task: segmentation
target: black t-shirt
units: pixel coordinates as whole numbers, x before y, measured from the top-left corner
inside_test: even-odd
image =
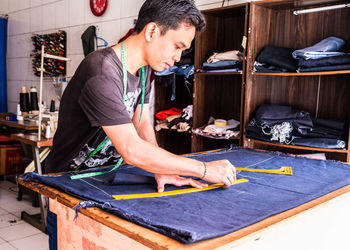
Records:
[[[123,102],[123,93],[124,87],[122,66],[121,62],[112,48],[108,47],[91,53],[82,61],[71,80],[67,86],[62,97],[59,112],[58,127],[53,139],[53,146],[45,161],[45,172],[48,173],[65,171],[69,170],[100,166],[113,163],[120,157],[110,141],[98,153],[86,161],[86,158],[107,138],[101,126],[117,125],[130,123],[135,111],[137,105],[141,103],[142,85],[141,68],[136,77],[128,72],[127,90],[125,104]],[[149,103],[150,85],[150,77],[151,69],[147,66],[145,69],[145,75],[146,83],[144,103]]]

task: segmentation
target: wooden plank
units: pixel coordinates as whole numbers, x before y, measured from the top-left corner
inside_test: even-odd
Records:
[[[53,140],[51,139],[44,139],[44,138],[39,141],[38,142],[38,137],[37,133],[29,133],[27,134],[20,133],[16,134],[11,134],[10,137],[15,140],[20,141],[27,144],[38,147],[51,146],[52,146],[53,142]]]
[[[0,119],[0,124],[5,125],[11,127],[23,129],[30,130],[37,130],[38,128],[38,127],[35,122],[23,121],[9,121],[2,119]]]
[[[314,72],[305,72],[299,73],[295,72],[281,73],[276,73],[258,72],[251,72],[252,75],[267,76],[306,76],[312,76],[327,75],[331,75],[346,74],[350,74],[350,70],[342,70],[340,71],[332,71]]]
[[[274,224],[294,215],[302,212],[308,209],[323,203],[340,195],[345,193],[350,192],[350,185],[334,191],[328,194],[289,210],[265,219],[259,222],[227,235],[208,240],[186,245],[178,242],[166,236],[142,227],[97,208],[80,209],[79,211],[83,214],[135,240],[153,249],[207,249],[211,249],[224,246],[236,240]],[[66,206],[71,208],[78,204],[80,200],[57,190],[38,183],[30,182],[26,182],[19,178],[18,181],[21,185],[47,196],[51,199],[55,199]]]
[[[247,140],[254,143],[268,145],[277,147],[286,148],[296,149],[313,151],[328,152],[332,152],[337,153],[346,154],[348,153],[346,149],[335,149],[319,148],[313,147],[299,146],[284,144],[280,144],[271,142],[261,141],[260,140],[247,138]]]

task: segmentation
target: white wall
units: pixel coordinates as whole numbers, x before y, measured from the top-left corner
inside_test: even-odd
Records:
[[[21,86],[24,85],[29,89],[31,85],[39,87],[40,78],[34,75],[32,69],[32,61],[30,54],[33,49],[31,38],[32,34],[42,34],[53,33],[60,29],[67,31],[67,56],[72,59],[67,66],[67,73],[68,79],[73,75],[78,65],[84,57],[81,39],[80,37],[87,27],[93,25],[97,26],[97,35],[104,38],[111,45],[115,44],[133,25],[133,20],[137,18],[137,14],[144,0],[109,0],[107,9],[103,16],[99,17],[95,17],[91,12],[88,0],[0,0],[0,14],[9,14],[8,33],[7,67],[8,112],[16,112],[16,106],[19,101],[19,94]],[[52,78],[46,78],[44,84],[44,93],[43,97],[48,106],[51,98],[57,99],[52,83]],[[205,9],[222,7],[222,0],[196,0],[196,4],[201,10]],[[224,6],[245,2],[248,0],[226,0]]]

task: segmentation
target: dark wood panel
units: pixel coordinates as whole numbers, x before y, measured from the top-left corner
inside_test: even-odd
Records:
[[[218,119],[231,119],[240,120],[241,102],[241,95],[242,77],[239,75],[213,76],[205,76],[195,75],[195,88],[194,113],[193,127],[198,127],[202,126],[208,122],[210,115]]]
[[[159,146],[164,149],[175,154],[182,154],[191,153],[191,134],[189,133],[181,133],[176,131],[166,130],[159,130],[161,131],[156,132],[156,138]]]
[[[250,113],[246,115],[246,124],[252,119],[254,111],[261,105],[270,103],[291,105],[296,108],[310,112],[310,114],[314,116],[316,114],[317,106],[318,82],[318,76],[296,77],[270,76],[252,76],[252,82],[247,89],[247,95],[249,95],[249,102],[246,103],[246,113],[248,109]]]
[[[350,121],[350,75],[338,75],[336,76],[320,76],[320,91],[319,98],[318,117],[324,119],[345,120]]]

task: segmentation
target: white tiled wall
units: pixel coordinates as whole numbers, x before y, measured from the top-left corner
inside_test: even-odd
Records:
[[[32,34],[42,34],[51,33],[59,30],[66,30],[68,39],[67,44],[67,56],[72,59],[68,64],[67,69],[67,73],[68,79],[73,75],[80,62],[84,58],[82,45],[80,36],[88,26],[93,25],[97,26],[97,35],[105,39],[111,45],[115,44],[133,25],[133,22],[137,17],[138,12],[144,0],[112,0],[108,1],[108,7],[103,16],[99,17],[94,16],[91,12],[88,0],[0,0],[0,14],[9,14],[8,35],[7,64],[8,106],[9,112],[15,112],[17,103],[19,102],[19,93],[22,85],[26,85],[28,89],[32,86],[39,86],[39,77],[34,76],[32,69],[32,63],[30,54],[33,49],[31,38]],[[44,93],[43,97],[48,106],[51,98],[57,98],[52,85],[52,79],[45,79],[44,86]],[[222,0],[196,0],[197,6],[201,9],[216,8],[222,6]],[[247,0],[225,0],[225,6],[249,1]]]

